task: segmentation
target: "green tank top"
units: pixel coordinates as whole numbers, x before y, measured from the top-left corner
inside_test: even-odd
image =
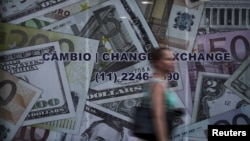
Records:
[[[157,83],[159,82],[163,84],[166,83],[165,85],[166,86],[162,85],[164,89],[164,94],[165,102],[167,105],[167,109],[168,109],[172,110],[171,109],[175,108],[175,106],[177,102],[175,95],[174,97],[175,93],[170,88],[166,88],[167,86],[166,80],[164,80],[156,78],[152,78],[149,82],[148,86],[144,87],[144,106],[151,107],[152,100],[151,96],[152,96],[150,87],[151,88],[153,83]]]

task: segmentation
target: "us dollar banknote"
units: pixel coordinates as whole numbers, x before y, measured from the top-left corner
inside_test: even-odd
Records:
[[[237,94],[242,98],[248,102],[250,102],[250,69],[250,55],[241,65],[233,74],[225,83],[226,86],[231,90]]]
[[[154,36],[147,36],[147,38],[139,38],[139,35],[141,35],[140,30],[136,30],[130,25],[133,24],[128,18],[124,18],[127,14],[125,9],[121,5],[121,1],[110,0],[87,10],[64,19],[53,24],[45,27],[42,29],[58,32],[84,37],[100,40],[101,41],[99,46],[98,53],[108,52],[112,53],[121,52],[135,52],[142,53],[147,52],[153,49],[153,47],[158,46],[156,40],[154,43],[154,39],[148,38]],[[104,81],[95,82],[95,76],[96,72],[104,72],[106,73],[115,71],[118,76],[120,76],[122,72],[125,72],[133,69],[138,62],[137,61],[131,62],[105,62],[100,59],[96,65],[94,70],[91,84],[91,88],[97,87],[99,85],[108,81],[106,78]],[[145,36],[151,33],[144,32]]]
[[[128,96],[116,97],[103,100],[95,101],[92,102],[95,103],[103,107],[120,114],[130,118],[134,118],[135,112],[135,108],[138,107],[142,106],[142,102],[145,95],[143,94],[145,93],[137,93],[139,94],[135,94]],[[184,117],[182,118],[176,118],[173,122],[173,128],[178,128],[190,124],[191,118],[190,114],[185,111],[186,112]],[[182,102],[177,95],[176,93],[175,96],[175,100],[176,98],[178,102],[176,103],[179,103],[175,105],[177,109],[178,108],[186,109],[186,108]]]
[[[222,113],[235,109],[236,109],[249,104],[248,102],[247,102],[227,88],[224,84],[230,76],[231,75],[213,73],[201,72],[199,72],[198,77],[195,96],[194,103],[194,107],[192,117],[192,122],[199,122],[199,121],[207,119],[216,115]]]
[[[250,123],[250,110],[249,112],[250,105],[246,105],[238,109],[236,109],[226,112],[220,114],[212,117],[208,119],[200,121],[201,122],[194,123],[184,127],[176,129],[171,138],[174,141],[182,141],[184,136],[199,138],[207,139],[208,127],[208,125],[249,125]]]
[[[137,93],[127,96],[119,96],[119,95],[114,97],[101,100],[93,101],[93,103],[97,104],[103,107],[115,112],[123,115],[130,118],[133,118],[135,113],[135,107],[141,106],[144,94],[142,93]]]
[[[35,19],[48,22],[51,23],[53,23],[57,21],[61,20],[65,18],[73,15],[80,12],[84,11],[101,3],[106,1],[108,0],[79,0],[81,1],[72,4],[65,7],[54,10],[41,16],[35,18]]]
[[[14,0],[16,1],[9,0],[5,0],[7,1],[2,1],[0,4],[1,13],[0,17],[0,21],[5,22],[17,24],[33,18],[36,17],[40,16],[44,14],[54,10],[55,9],[61,8],[76,2],[80,0]]]
[[[50,121],[55,120],[67,118],[75,116],[75,112],[73,108],[72,98],[70,94],[69,86],[64,67],[63,62],[59,61],[60,62],[50,61],[45,61],[42,56],[43,53],[49,53],[56,52],[57,54],[61,53],[60,48],[58,41],[57,42],[39,45],[16,49],[0,52],[0,56],[1,58],[0,63],[1,68],[8,72],[17,76],[23,76],[27,78],[27,82],[33,85],[37,86],[43,90],[42,94],[36,102],[23,123],[23,125],[28,125]],[[52,83],[55,85],[48,84],[48,81]]]
[[[46,129],[39,128],[28,126],[22,126],[17,132],[14,137],[13,140],[14,141],[38,141],[36,140],[45,141],[67,141],[66,138],[66,133],[59,132],[53,131]]]
[[[0,51],[29,46],[34,45],[38,45],[43,43],[47,43],[57,41],[60,43],[61,52],[68,53],[89,53],[93,56],[95,56],[99,42],[95,40],[72,36],[71,35],[63,34],[41,30],[32,28],[28,28],[20,26],[2,23],[0,23],[0,32],[2,36],[0,46]],[[48,129],[55,130],[59,130],[63,132],[75,133],[80,127],[80,123],[82,115],[81,111],[82,112],[81,108],[84,104],[86,99],[87,92],[83,93],[88,90],[89,83],[91,74],[93,69],[94,59],[89,60],[91,61],[70,61],[64,62],[64,67],[66,71],[67,79],[70,86],[70,91],[71,97],[75,100],[74,105],[72,108],[76,107],[75,110],[77,115],[75,117],[67,119],[59,120],[53,121],[55,122],[44,123],[42,127]]]
[[[11,74],[6,71],[2,70],[3,64],[1,64],[0,75],[0,127],[1,131],[0,136],[0,140],[3,141],[8,141],[12,139],[16,133],[18,129],[18,128],[22,126],[22,124],[42,92],[40,89],[22,80]],[[7,66],[9,65],[5,65],[3,66]]]
[[[85,106],[84,109],[84,113],[80,131],[79,133],[75,135],[69,134],[66,136],[71,136],[71,141],[80,140],[98,140],[102,139],[103,140],[116,141],[123,140],[128,141],[131,136],[132,138],[131,131],[133,127],[133,119],[129,118],[114,112],[95,104],[91,102],[87,101]]]
[[[81,1],[74,3],[65,7],[60,8],[52,11],[41,16],[33,18],[33,19],[25,21],[19,24],[26,27],[40,28],[39,29],[43,27],[47,26],[55,22],[63,19],[79,12],[85,11],[86,10],[101,3],[107,1],[105,0],[81,0]]]

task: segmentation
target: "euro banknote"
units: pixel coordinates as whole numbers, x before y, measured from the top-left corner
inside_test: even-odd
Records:
[[[44,14],[54,10],[55,9],[61,8],[76,2],[80,0],[19,0],[11,1],[7,0],[9,1],[4,1],[0,3],[1,10],[0,21],[5,22],[17,24],[33,18]]]
[[[99,42],[95,40],[72,36],[71,35],[63,34],[41,30],[32,28],[28,28],[20,26],[10,24],[0,23],[0,31],[2,40],[0,42],[0,51],[11,49],[24,47],[33,45],[37,45],[50,42],[59,41],[61,50],[61,52],[66,52],[85,53],[87,52],[91,54],[91,56],[95,56]],[[71,94],[78,103],[74,101],[75,105],[76,117],[72,118],[48,123],[50,124],[43,125],[43,129],[44,128],[55,130],[59,130],[65,132],[69,132],[73,133],[79,130],[81,118],[82,114],[80,113],[84,111],[81,110],[82,105],[84,105],[89,84],[91,74],[93,69],[94,59],[89,60],[91,61],[72,61],[64,62],[67,78],[70,88]],[[55,124],[59,122],[61,124]]]
[[[33,18],[33,19],[25,21],[19,24],[26,27],[30,27],[37,28],[39,29],[55,22],[63,19],[79,12],[80,12],[84,11],[88,9],[105,1],[107,0],[81,0],[81,1],[74,3],[65,7],[60,8],[52,11],[41,16]]]
[[[100,40],[101,41],[99,46],[98,53],[108,52],[112,53],[117,52],[135,52],[142,53],[151,51],[153,48],[158,46],[154,38],[148,38],[154,36],[149,33],[144,30],[144,28],[138,28],[133,21],[128,16],[132,15],[125,10],[122,4],[122,1],[110,0],[101,4],[84,11],[76,14],[57,22],[43,28],[43,29],[68,34],[84,37]],[[90,87],[98,89],[98,85],[99,85],[108,81],[108,78],[102,81],[96,82],[94,77],[97,72],[104,72],[106,73],[111,72],[115,72],[119,76],[124,72],[134,69],[138,63],[137,61],[129,62],[117,62],[113,61],[105,62],[100,59],[95,66]],[[140,24],[144,26],[143,27],[148,25]],[[111,13],[112,17],[109,17]],[[103,15],[101,19],[100,15]],[[136,20],[140,21],[139,19]],[[140,33],[143,32],[144,34]]]
[[[22,125],[25,119],[29,113],[35,103],[41,94],[42,90],[22,80],[11,74],[6,71],[2,70],[3,67],[9,65],[5,65],[1,64],[0,75],[0,114],[0,123],[1,133],[0,140],[5,141],[13,140],[12,139],[17,131]]]

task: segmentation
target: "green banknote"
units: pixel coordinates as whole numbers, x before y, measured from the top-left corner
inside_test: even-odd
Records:
[[[61,48],[61,52],[89,53],[94,57],[98,47],[99,41],[90,39],[63,34],[47,31],[32,28],[28,28],[20,26],[2,23],[0,23],[0,51],[4,51],[6,50],[36,45],[52,42],[58,41]],[[80,123],[82,115],[83,110],[81,109],[84,105],[91,75],[94,63],[94,58],[89,61],[77,61],[65,62],[64,64],[68,81],[70,87],[71,95],[76,113],[76,117],[62,120],[52,121],[46,123],[35,125],[41,127],[48,129],[70,133],[75,133],[80,127]]]

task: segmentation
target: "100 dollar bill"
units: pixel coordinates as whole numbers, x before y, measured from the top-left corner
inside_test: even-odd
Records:
[[[2,70],[2,64],[0,67],[0,114],[0,121],[1,133],[0,140],[3,141],[7,141],[11,140],[14,136],[18,129],[22,124],[25,119],[35,103],[42,92],[41,90],[33,86],[11,74],[7,72]]]
[[[84,53],[88,52],[93,56],[95,56],[99,42],[95,40],[82,38],[83,37],[77,37],[69,35],[46,31],[37,29],[29,28],[24,27],[15,25],[0,23],[0,31],[1,35],[0,46],[0,51],[16,48],[27,47],[25,46],[36,45],[57,41],[59,42],[61,48],[61,52],[75,52]],[[44,125],[43,128],[55,130],[59,130],[65,132],[75,133],[79,130],[80,126],[79,122],[81,121],[82,112],[81,107],[84,105],[89,84],[90,78],[92,71],[94,58],[89,61],[74,61],[64,62],[67,78],[68,82],[70,86],[71,95],[73,95],[74,101],[79,101],[74,103],[76,108],[75,110],[77,115],[74,118],[66,119],[54,122],[49,122],[49,124]]]
[[[73,104],[71,98],[69,87],[63,63],[64,62],[47,61],[43,60],[42,53],[49,53],[56,52],[57,54],[61,53],[60,48],[58,41],[57,42],[39,45],[16,49],[0,52],[0,65],[4,70],[9,72],[17,76],[26,78],[26,81],[33,85],[37,86],[43,90],[42,94],[34,105],[32,109],[29,113],[24,122],[23,125],[28,125],[50,121],[55,120],[67,118],[75,116],[75,112],[73,108]],[[52,83],[53,85],[49,84]]]

